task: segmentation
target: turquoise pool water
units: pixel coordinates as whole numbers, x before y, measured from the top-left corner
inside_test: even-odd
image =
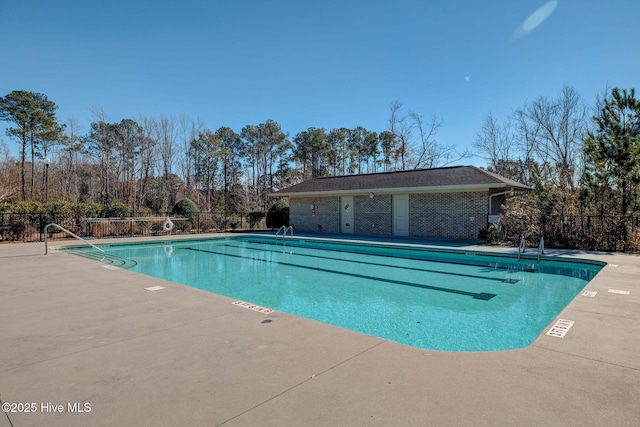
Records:
[[[141,273],[205,290],[273,309],[297,315],[419,348],[447,351],[489,351],[519,348],[529,345],[604,265],[590,261],[574,262],[528,259],[518,260],[510,256],[478,252],[443,249],[439,250],[388,244],[356,243],[291,238],[276,240],[271,236],[240,236],[233,238],[172,241],[142,244],[117,244],[101,246],[116,263]],[[75,248],[78,254],[88,253],[84,248]]]

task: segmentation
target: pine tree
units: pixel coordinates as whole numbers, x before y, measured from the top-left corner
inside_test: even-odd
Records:
[[[43,94],[19,90],[15,90],[4,97],[0,97],[0,120],[13,122],[17,127],[7,129],[8,136],[17,138],[21,144],[20,155],[20,172],[22,199],[26,200],[25,167],[27,146],[30,145],[32,167],[31,188],[33,194],[34,174],[33,165],[35,158],[39,153],[40,144],[50,142],[58,139],[63,130],[62,126],[58,125],[55,113],[58,106]],[[46,144],[43,151],[46,157]]]
[[[615,88],[611,91],[611,96],[604,100],[603,105],[597,115],[593,117],[596,127],[594,131],[587,132],[587,136],[584,142],[584,150],[586,157],[586,168],[585,183],[588,191],[600,205],[601,212],[611,210],[625,219],[630,214],[637,213],[638,189],[640,182],[640,102],[635,97],[634,88],[628,91]],[[628,235],[627,227],[621,227],[622,237],[625,242]]]

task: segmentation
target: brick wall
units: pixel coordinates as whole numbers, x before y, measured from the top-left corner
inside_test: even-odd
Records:
[[[410,235],[416,237],[453,238],[477,238],[480,230],[486,227],[487,202],[488,192],[460,192],[442,193],[411,194],[409,199],[410,221]]]
[[[391,195],[377,195],[373,198],[367,196],[354,196],[354,233],[366,235],[392,235],[392,199]]]
[[[330,197],[312,197],[290,198],[290,223],[293,227],[295,232],[303,233],[308,232],[316,233],[314,232],[340,233],[340,198],[337,196]],[[315,205],[315,218],[312,214],[311,205]]]
[[[443,192],[439,193],[411,194],[409,198],[410,215],[409,234],[414,237],[452,238],[477,238],[480,230],[486,227],[488,192]],[[310,197],[290,198],[290,223],[298,233],[313,232],[340,233],[340,196],[330,196],[328,197]],[[354,233],[362,235],[392,235],[392,196],[377,194],[372,200],[368,195],[354,196]],[[315,206],[315,218],[312,214],[311,204]]]

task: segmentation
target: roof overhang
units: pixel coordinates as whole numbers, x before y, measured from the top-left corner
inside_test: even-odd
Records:
[[[497,190],[501,189],[506,191],[521,192],[527,191],[531,188],[519,188],[506,185],[503,183],[496,183],[494,184],[478,184],[431,186],[417,187],[381,188],[370,188],[343,190],[313,191],[303,192],[288,192],[284,191],[267,194],[271,197],[296,197],[319,196],[353,195],[370,194],[368,193],[381,194],[394,194],[452,192],[473,192]]]

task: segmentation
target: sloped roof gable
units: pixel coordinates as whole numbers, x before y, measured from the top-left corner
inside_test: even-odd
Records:
[[[423,191],[432,190],[494,188],[506,188],[518,190],[528,190],[530,187],[477,167],[473,166],[455,166],[449,167],[354,175],[315,178],[294,185],[272,194],[277,196],[301,195],[319,193],[347,193],[407,189],[419,189]]]

